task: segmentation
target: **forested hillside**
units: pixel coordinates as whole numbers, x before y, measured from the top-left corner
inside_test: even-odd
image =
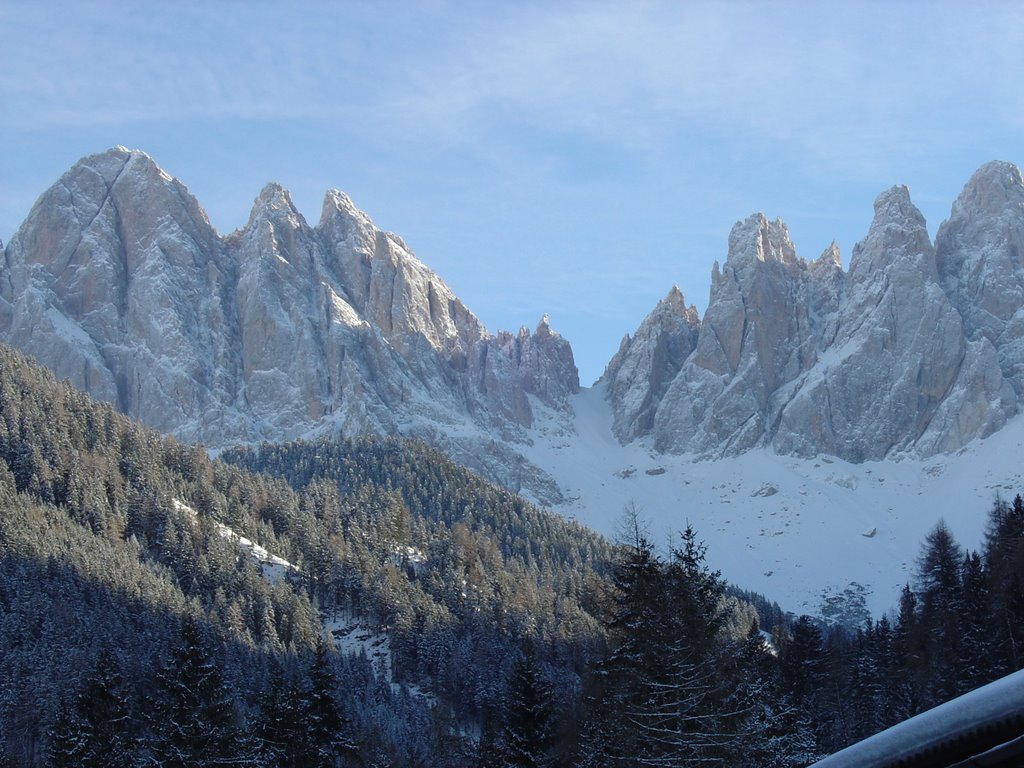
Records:
[[[995,504],[983,553],[964,553],[941,524],[925,542],[914,581],[899,599],[898,613],[852,626],[811,617],[790,618],[768,600],[736,590],[707,567],[697,533],[688,528],[666,549],[646,540],[639,510],[627,511],[624,541],[614,546],[580,526],[535,508],[413,441],[374,438],[271,445],[229,452],[222,461],[144,429],[63,383],[19,354],[0,346],[0,764],[15,766],[240,765],[463,766],[660,765],[797,766],[1020,666],[1024,629],[1024,500]],[[836,606],[836,615],[856,616],[855,606]]]
[[[853,628],[824,624],[805,615],[777,634],[783,679],[803,720],[811,726],[815,740],[829,753],[1024,667],[1024,501],[1018,494],[1012,502],[996,501],[990,511],[988,534],[981,552],[963,550],[941,520],[922,544],[913,581],[894,600],[894,612]]]
[[[0,724],[5,758],[13,765],[175,763],[172,754],[189,754],[188,765],[219,764],[227,756],[261,765],[294,764],[294,745],[324,741],[272,735],[287,720],[300,732],[332,717],[340,724],[326,745],[353,764],[464,765],[471,759],[479,723],[504,700],[511,671],[526,645],[537,649],[543,674],[566,705],[559,715],[569,729],[580,699],[580,677],[602,641],[604,628],[583,603],[593,566],[606,563],[612,550],[597,536],[527,506],[417,446],[367,443],[350,455],[347,485],[314,480],[297,492],[283,482],[210,460],[203,449],[158,436],[71,388],[20,355],[2,347],[0,358],[0,616]],[[391,639],[394,684],[366,657],[342,658],[320,644],[324,619],[348,615],[386,633]],[[271,579],[228,529],[298,567]],[[182,701],[182,680],[202,666],[212,671],[190,694],[206,700]],[[115,749],[95,708],[116,706],[119,735]],[[422,507],[437,482],[452,489],[444,511]],[[201,734],[215,706],[223,734]],[[420,681],[426,695],[410,695],[405,680]],[[412,490],[408,504],[396,488],[398,476]],[[336,678],[325,700],[317,686]]]

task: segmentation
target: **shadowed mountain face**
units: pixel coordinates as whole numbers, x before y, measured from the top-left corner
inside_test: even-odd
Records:
[[[339,191],[327,192],[318,225],[310,227],[281,187],[269,183],[259,195],[245,228],[220,237],[188,190],[141,152],[118,148],[81,160],[43,195],[4,252],[0,277],[0,339],[30,353],[71,382],[157,429],[212,447],[325,433],[408,434],[424,438],[494,480],[548,503],[560,500],[558,484],[521,455],[537,429],[572,436],[572,401],[580,385],[570,346],[542,320],[533,332],[490,334],[444,283],[394,234],[382,232]],[[973,175],[933,243],[905,187],[896,187],[878,196],[871,228],[844,273],[835,245],[810,263],[797,256],[784,224],[757,214],[734,226],[723,266],[714,265],[708,310],[701,319],[675,287],[622,345],[603,376],[619,441],[647,438],[661,451],[721,457],[764,445],[799,457],[827,453],[857,462],[907,452],[925,455],[953,451],[1000,428],[1017,410],[1024,382],[1024,189],[1020,172],[1008,163],[989,163]]]

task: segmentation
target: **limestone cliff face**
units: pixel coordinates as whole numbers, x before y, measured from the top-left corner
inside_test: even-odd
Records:
[[[627,441],[649,432],[653,428],[654,415],[665,392],[696,345],[700,320],[696,308],[692,306],[687,307],[682,292],[674,285],[668,295],[662,299],[633,335],[624,337],[616,354],[608,364],[601,380],[606,386],[606,394],[612,405],[614,416],[613,430],[620,440]]]
[[[278,184],[263,188],[243,229],[220,237],[188,190],[141,152],[118,148],[79,162],[41,197],[3,252],[0,273],[0,339],[33,355],[81,388],[157,429],[214,447],[255,440],[282,440],[319,433],[402,433],[422,437],[497,481],[547,502],[559,499],[559,489],[520,452],[536,428],[572,429],[571,397],[580,387],[570,345],[543,318],[533,331],[491,333],[397,235],[383,232],[340,191],[326,193],[319,222],[311,227]],[[1024,393],[1024,180],[1016,166],[995,161],[982,167],[968,182],[932,245],[922,216],[902,186],[879,195],[871,225],[844,272],[834,243],[814,262],[798,258],[784,224],[757,214],[733,226],[723,267],[715,263],[708,306],[702,319],[674,287],[619,349],[602,376],[618,440],[650,439],[657,450],[719,456],[763,446],[800,457],[826,453],[857,462],[905,453],[924,455],[953,451],[998,429],[1017,412]]]
[[[986,340],[995,348],[1002,373],[1012,385],[1018,398],[1024,396],[1024,180],[1019,169],[1007,162],[992,162],[985,165],[974,174],[952,206],[950,218],[940,226],[936,239],[936,259],[940,280],[952,304],[962,316],[966,335],[972,341]]]
[[[773,443],[780,451],[805,455],[824,452],[854,461],[882,458],[890,453],[917,448],[926,453],[955,449],[973,438],[985,436],[1002,424],[1015,408],[1012,394],[1005,389],[993,354],[967,342],[960,314],[953,308],[939,283],[936,262],[923,217],[912,204],[906,187],[896,187],[877,197],[874,218],[867,237],[855,247],[847,280],[847,295],[839,310],[837,334],[817,368],[802,381],[784,408]]]
[[[879,195],[869,233],[853,250],[849,273],[843,272],[835,244],[809,264],[796,256],[784,225],[756,215],[734,226],[724,267],[714,266],[708,309],[700,322],[696,345],[666,388],[651,424],[616,432],[623,441],[649,432],[660,450],[712,456],[738,453],[759,445],[802,457],[825,453],[857,462],[910,451],[922,455],[953,451],[1000,428],[1018,410],[1024,376],[1024,183],[1014,165],[992,162],[978,171],[965,188],[932,247],[924,220],[903,186]],[[608,394],[617,423],[631,423],[633,411],[610,380]],[[662,315],[661,304],[644,325]]]
[[[567,397],[578,390],[578,376],[569,346],[543,322],[533,334],[491,336],[439,277],[420,262],[397,236],[382,232],[339,191],[327,192],[319,225],[310,227],[282,188],[271,183],[259,194],[245,228],[221,238],[183,185],[162,171],[145,153],[118,148],[80,161],[42,196],[5,251],[0,283],[0,339],[31,353],[78,386],[157,429],[216,447],[247,440],[282,440],[322,431],[440,435],[454,424],[469,423],[479,428],[468,443],[448,446],[470,458],[506,452],[489,444],[524,439],[536,400],[557,411],[569,411]],[[518,474],[542,488],[537,497],[551,495],[553,484],[529,467]]]
[[[657,446],[662,450],[704,452],[740,452],[761,443],[771,426],[773,393],[812,366],[816,359],[816,333],[810,309],[812,288],[806,264],[797,258],[782,221],[770,222],[759,214],[735,225],[730,235],[728,255],[722,270],[715,264],[708,307],[700,327],[696,347],[665,394],[655,416],[654,431]]]

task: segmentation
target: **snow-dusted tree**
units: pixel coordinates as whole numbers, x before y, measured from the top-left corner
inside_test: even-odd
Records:
[[[550,754],[553,742],[553,729],[554,709],[549,685],[540,672],[537,657],[532,646],[528,645],[522,656],[516,661],[509,685],[509,700],[497,748],[497,762],[494,768],[543,768],[551,764]]]
[[[638,527],[633,526],[634,538],[623,547],[612,573],[612,604],[608,625],[611,646],[606,657],[599,662],[593,676],[589,719],[585,725],[581,748],[585,765],[624,765],[633,760],[641,748],[637,723],[627,714],[646,707],[649,695],[648,684],[655,677],[663,661],[662,653],[671,641],[671,627],[666,621],[663,569],[664,565]]]
[[[697,764],[728,766],[797,765],[815,754],[813,743],[802,735],[789,733],[786,725],[793,725],[792,709],[776,684],[771,660],[754,620],[744,638],[734,639],[727,631],[730,606],[720,574],[706,566],[705,549],[689,526],[667,562],[661,561],[641,535],[624,549],[615,569],[615,610],[610,626],[614,646],[594,675],[594,694],[577,764],[582,767],[615,765],[664,767]]]
[[[296,680],[287,675],[279,662],[274,660],[267,687],[259,697],[259,712],[255,725],[255,733],[260,764],[269,768],[298,768],[301,764],[305,733],[302,692]]]
[[[730,688],[721,671],[733,649],[719,637],[726,618],[723,609],[724,584],[719,575],[705,566],[705,547],[698,542],[693,528],[688,526],[663,573],[659,604],[662,608],[661,620],[667,631],[663,636],[667,640],[657,652],[658,662],[649,672],[643,683],[644,700],[627,710],[627,716],[636,724],[640,741],[638,763],[653,766],[674,766],[692,762],[725,762],[731,753],[738,731],[737,722],[747,713],[749,702],[729,701]]]
[[[961,577],[961,565],[964,556],[944,521],[940,521],[926,538],[918,563],[917,579],[919,586],[920,618],[926,633],[925,642],[930,673],[926,705],[933,706],[955,697],[965,691],[959,670],[961,651],[960,618],[963,607],[963,595]]]
[[[132,736],[131,709],[122,689],[122,680],[112,653],[105,650],[99,656],[94,668],[76,697],[73,707],[63,702],[58,713],[48,754],[50,764],[54,766],[76,765],[85,768],[118,768],[132,764]]]
[[[336,696],[338,683],[328,645],[321,636],[318,642],[310,670],[310,685],[302,712],[305,729],[303,734],[304,750],[299,764],[313,768],[333,768],[340,764],[345,755],[354,751],[355,747],[345,730],[345,723],[340,713]]]
[[[984,556],[993,613],[992,632],[995,653],[1002,675],[1024,667],[1024,500],[1018,494],[1011,504],[997,502],[990,515],[990,525],[987,537]]]
[[[231,690],[225,685],[219,668],[206,646],[199,621],[190,615],[181,624],[181,643],[173,650],[170,663],[157,677],[162,697],[157,706],[154,725],[157,732],[152,756],[162,768],[177,768],[238,765],[242,748],[234,697]]]

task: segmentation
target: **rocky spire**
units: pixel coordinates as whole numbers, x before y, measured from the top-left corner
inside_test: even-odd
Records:
[[[961,313],[968,338],[973,340],[986,339],[996,349],[1003,374],[1013,385],[1018,397],[1024,395],[1024,180],[1019,169],[1010,163],[990,162],[980,168],[971,178],[953,204],[949,219],[940,226],[936,240],[936,257],[941,283],[952,304]]]
[[[611,404],[614,415],[613,431],[623,443],[652,431],[656,410],[665,392],[696,345],[700,324],[700,318],[694,305],[687,307],[682,292],[674,285],[666,297],[660,300],[633,335],[624,337],[617,352],[607,366],[600,380],[605,385],[605,396]]]
[[[814,364],[815,353],[806,264],[797,257],[784,223],[756,214],[736,224],[730,234],[728,254],[723,269],[713,271],[709,301],[694,350],[660,402],[655,419],[656,443],[661,449],[704,452],[741,451],[762,442],[769,427],[769,400],[776,390]]]

